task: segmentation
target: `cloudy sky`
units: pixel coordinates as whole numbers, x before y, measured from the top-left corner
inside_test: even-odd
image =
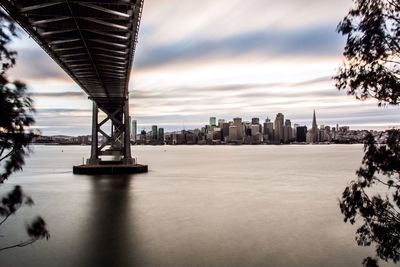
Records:
[[[281,112],[294,123],[310,125],[313,109],[317,112],[318,124],[333,125],[337,123],[355,128],[386,128],[400,124],[398,107],[378,108],[375,101],[360,102],[342,92],[337,91],[331,78],[343,59],[341,55],[344,45],[344,38],[338,35],[335,30],[338,23],[346,14],[352,4],[352,0],[245,0],[145,0],[141,26],[130,86],[130,112],[138,121],[139,130],[156,124],[170,130],[199,127],[207,123],[209,116],[226,119],[238,116],[247,120],[252,117],[275,118],[276,113]],[[10,74],[10,78],[21,79],[28,83],[37,109],[37,127],[45,134],[89,134],[91,125],[91,104],[79,87],[30,39],[21,32],[21,37],[12,44],[19,54],[16,66]]]

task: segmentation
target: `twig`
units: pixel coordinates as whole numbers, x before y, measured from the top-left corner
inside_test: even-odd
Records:
[[[13,245],[1,248],[0,247],[0,252],[8,249],[19,247],[23,247],[31,244],[37,241],[39,239],[35,238],[24,242],[22,242],[18,244]]]

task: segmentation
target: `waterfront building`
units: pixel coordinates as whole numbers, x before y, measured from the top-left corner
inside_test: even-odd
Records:
[[[251,125],[258,125],[259,129],[259,132],[262,133],[262,125],[260,123],[260,119],[258,118],[252,118],[251,123]]]
[[[264,141],[270,143],[268,142],[273,142],[274,136],[274,125],[268,117],[265,121],[264,126],[263,132],[264,136]]]
[[[222,125],[221,132],[223,142],[224,141],[227,141],[224,139],[229,137],[229,128],[230,124],[226,122],[225,121]]]
[[[260,129],[258,124],[253,124],[250,126],[250,130],[251,136],[254,136],[260,133]]]
[[[132,120],[130,116],[130,122],[131,127],[130,131],[131,137],[131,141],[135,143],[137,140],[137,120]]]
[[[222,133],[221,128],[214,128],[212,139],[214,141],[219,141],[223,140],[222,137]]]
[[[279,142],[279,143],[283,141],[284,135],[284,116],[282,113],[278,113],[276,116],[275,123],[275,136],[274,141]]]
[[[156,140],[158,140],[158,129],[157,125],[153,125],[152,127],[151,134],[151,139],[155,141]]]
[[[285,121],[284,130],[283,141],[284,143],[288,143],[292,138],[292,132],[291,121],[287,119]]]
[[[238,127],[236,129],[236,133],[237,137],[236,140],[242,140],[243,138],[244,131],[244,127],[242,122],[242,118],[234,118],[233,121],[233,126],[234,126]]]
[[[165,139],[164,134],[164,128],[159,128],[158,131],[158,140],[160,144],[164,144],[164,140],[165,142],[164,137]]]
[[[318,143],[320,140],[320,136],[318,128],[316,121],[316,116],[315,111],[314,109],[313,116],[312,127],[310,131],[309,142],[312,143]]]
[[[298,124],[294,124],[292,128],[292,139],[296,140],[297,132],[297,127],[301,126]]]
[[[260,124],[260,119],[258,118],[252,118],[251,123],[253,125],[255,125],[258,124],[256,125]]]
[[[296,128],[296,140],[299,142],[306,142],[307,140],[307,126],[300,126]]]
[[[239,140],[238,139],[238,126],[234,125],[230,126],[229,127],[229,140],[230,142],[235,141]]]
[[[147,134],[145,130],[142,130],[140,134],[140,144],[144,145],[148,142],[146,142],[147,138],[146,139]]]

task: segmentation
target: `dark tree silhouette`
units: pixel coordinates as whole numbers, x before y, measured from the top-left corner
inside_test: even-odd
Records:
[[[7,14],[0,10],[0,47],[1,75],[2,81],[4,84],[4,72],[15,64],[16,55],[17,55],[16,51],[8,49],[6,45],[11,41],[11,38],[17,36],[17,32],[15,24]]]
[[[16,35],[16,29],[15,25],[12,21],[4,12],[0,10],[0,58],[1,62],[0,79],[0,185],[14,172],[21,170],[25,162],[24,159],[29,153],[29,145],[34,137],[34,133],[29,127],[35,123],[32,115],[34,111],[32,99],[26,93],[27,88],[24,83],[17,81],[9,83],[4,73],[15,64],[16,52],[8,49],[7,44],[11,41],[11,37]],[[4,224],[10,216],[15,214],[20,207],[24,205],[33,206],[33,200],[25,194],[20,186],[15,186],[14,189],[5,196],[1,198],[0,207],[0,226]],[[30,238],[26,241],[4,247],[0,247],[0,251],[16,247],[21,247],[31,244],[40,239],[49,238],[49,234],[45,222],[41,217],[38,217],[26,226],[27,233]]]
[[[24,205],[30,206],[34,204],[33,200],[25,194],[20,186],[15,186],[13,190],[6,196],[2,198],[0,206],[0,217],[3,217],[0,221],[0,227],[11,215],[15,214],[18,209]],[[17,247],[22,247],[31,244],[40,239],[46,238],[47,240],[50,236],[48,230],[47,230],[45,221],[39,216],[26,226],[28,235],[30,239],[16,244],[10,245],[4,247],[0,247],[0,252],[9,249]]]
[[[348,94],[355,95],[357,99],[364,100],[371,97],[378,100],[378,105],[398,105],[400,100],[400,0],[354,0],[354,7],[338,26],[338,32],[348,37],[344,53],[345,61],[335,78],[338,90],[347,90]],[[382,137],[385,141],[379,145],[372,134],[367,135],[364,142],[364,154],[362,165],[356,173],[358,178],[352,181],[344,191],[340,200],[340,208],[346,222],[355,223],[356,221],[362,223],[356,233],[356,240],[359,246],[375,246],[376,255],[381,259],[397,263],[400,259],[400,130],[394,129],[385,132]],[[369,257],[363,260],[363,266],[378,266],[378,259]]]
[[[34,137],[35,136],[34,131],[28,128],[34,124],[34,120],[32,114],[34,111],[31,99],[26,94],[26,85],[18,81],[12,82],[14,83],[4,84],[0,83],[0,162],[3,166],[3,169],[0,173],[0,183],[2,183],[14,172],[22,169],[24,162],[24,158],[29,152],[29,145]]]
[[[337,88],[347,90],[348,94],[354,95],[359,99],[363,100],[369,97],[375,98],[379,101],[379,105],[385,104],[398,105],[400,100],[400,83],[399,79],[400,71],[400,2],[397,0],[354,0],[355,6],[348,14],[338,26],[338,31],[347,37],[347,43],[344,52],[346,60],[335,78]]]

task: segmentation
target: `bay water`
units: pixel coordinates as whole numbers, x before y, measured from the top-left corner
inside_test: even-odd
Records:
[[[26,193],[35,201],[35,206],[22,208],[0,228],[0,247],[26,240],[25,223],[39,214],[44,218],[52,235],[48,241],[39,241],[29,246],[0,252],[0,267],[39,266],[197,266],[268,266],[275,267],[360,266],[363,258],[373,254],[373,248],[358,247],[354,239],[356,226],[344,223],[338,205],[338,199],[360,165],[362,156],[362,145],[300,145],[270,146],[261,145],[257,146],[133,146],[133,153],[140,163],[149,165],[149,173],[130,175],[109,175],[93,176],[72,174],[72,166],[81,164],[90,154],[90,146],[34,146],[23,172],[15,173],[0,189],[1,196],[17,185],[21,185]]]

